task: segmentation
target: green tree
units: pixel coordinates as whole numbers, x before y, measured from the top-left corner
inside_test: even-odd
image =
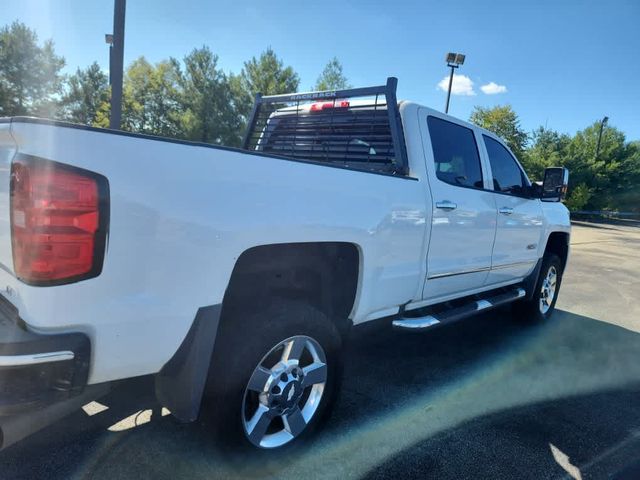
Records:
[[[218,68],[218,57],[206,46],[199,49],[195,49],[184,58],[184,71],[179,71],[179,83],[181,87],[181,102],[183,111],[181,119],[182,132],[186,138],[197,141],[234,146],[239,146],[243,129],[243,121],[238,102],[243,100],[238,79],[231,81],[223,71]]]
[[[572,191],[578,185],[583,185],[588,188],[591,194],[590,200],[586,205],[590,209],[599,209],[606,208],[607,202],[606,197],[609,181],[606,162],[602,160],[602,154],[599,161],[595,159],[595,147],[597,139],[597,132],[593,127],[589,127],[581,131],[577,132],[568,145],[564,156],[565,158],[564,166],[570,169],[570,190]]]
[[[630,210],[640,213],[640,142],[636,141],[625,144],[624,152],[620,161],[620,168],[617,176],[618,190],[613,194],[612,202],[614,207],[621,210]]]
[[[66,86],[66,90],[60,102],[60,109],[58,116],[63,119],[69,121],[82,124],[91,125],[95,123],[98,111],[102,104],[109,101],[109,84],[107,75],[103,72],[97,62],[95,62],[85,69],[77,69],[76,73],[67,79]]]
[[[246,90],[242,74],[238,75],[231,73],[229,76],[229,84],[233,101],[235,115],[238,119],[240,127],[239,129],[242,134],[245,132],[247,124],[248,116],[252,109],[255,98]]]
[[[352,88],[343,72],[343,66],[335,56],[331,61],[329,61],[318,78],[314,87],[314,89],[319,91],[324,90],[339,90]]]
[[[272,49],[269,48],[261,54],[259,58],[254,57],[245,63],[240,75],[239,88],[236,94],[240,96],[236,102],[239,107],[243,109],[239,113],[246,118],[250,111],[250,107],[256,94],[269,95],[281,94],[295,92],[298,90],[300,80],[298,75],[291,66],[284,66],[283,60],[280,60]]]
[[[139,57],[126,68],[123,86],[122,128],[129,131],[169,137],[181,137],[180,122],[181,105],[179,97],[178,74],[177,65],[174,60],[162,61],[153,66],[143,57]],[[102,122],[106,121],[105,115],[101,114],[100,118]]]
[[[567,146],[571,140],[569,136],[544,127],[540,127],[531,134],[531,145],[524,152],[520,159],[530,178],[534,180],[542,180],[545,168],[564,165]]]
[[[62,77],[60,73],[65,64],[64,59],[55,54],[53,42],[49,40],[40,46],[35,32],[22,23],[15,22],[0,29],[0,116],[28,115],[49,116],[54,115],[56,104],[56,96],[61,93]]]
[[[592,194],[590,188],[586,184],[582,183],[577,185],[571,190],[570,189],[569,195],[565,203],[568,209],[572,211],[577,211],[583,209],[587,205]]]
[[[94,121],[92,122],[92,126],[104,128],[109,128],[110,124],[110,112],[111,108],[110,102],[111,96],[110,87],[107,93],[107,99],[101,102],[97,109]]]
[[[571,137],[542,127],[533,132],[531,145],[525,153],[523,162],[534,179],[541,180],[544,168],[552,166],[564,166],[570,170],[570,179],[567,206],[573,210],[628,209],[637,210],[640,203],[640,152],[637,143],[627,143],[623,133],[611,125],[603,131],[600,153],[596,159],[596,152],[600,123],[597,122]]]
[[[640,181],[640,156],[636,144],[627,143],[624,133],[612,126],[608,126],[604,131],[602,137],[600,152],[596,159],[596,147],[601,123],[597,122],[581,131],[577,132],[567,147],[564,166],[570,169],[570,189],[573,185],[584,184],[590,188],[591,196],[585,208],[592,209],[600,209],[637,208],[639,198],[638,185]]]
[[[521,128],[519,119],[517,115],[510,105],[504,105],[491,108],[487,108],[476,106],[470,116],[470,122],[495,133],[503,139],[518,159],[522,159],[524,151],[527,145],[528,139],[527,133]]]

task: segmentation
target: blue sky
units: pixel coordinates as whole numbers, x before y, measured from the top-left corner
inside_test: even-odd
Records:
[[[335,55],[341,60],[350,82],[356,86],[380,84],[390,75],[399,77],[399,98],[412,100],[443,110],[446,95],[437,86],[448,73],[443,57],[448,51],[461,51],[468,56],[455,85],[460,94],[453,96],[450,113],[466,120],[474,105],[488,106],[511,103],[527,131],[542,125],[572,134],[606,115],[610,117],[610,124],[626,132],[628,140],[640,138],[640,0],[581,1],[567,0],[516,1],[369,1],[327,0],[320,2],[217,0],[128,0],[125,49],[125,64],[142,54],[153,62],[172,56],[181,58],[196,46],[207,45],[220,56],[220,65],[227,71],[239,72],[244,61],[271,46],[282,59],[300,73],[302,90],[310,89],[325,63]],[[66,58],[69,73],[96,60],[107,70],[109,53],[103,35],[112,30],[113,2],[108,0],[22,0],[0,10],[0,25],[19,19],[38,32],[41,39],[53,38],[57,52]],[[507,90],[501,93],[485,94],[481,87],[495,82],[494,90]]]

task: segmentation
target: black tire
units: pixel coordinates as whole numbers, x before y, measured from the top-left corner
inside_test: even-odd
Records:
[[[225,313],[212,359],[202,407],[204,424],[215,436],[219,447],[228,452],[244,452],[251,451],[255,453],[280,452],[300,445],[325,420],[333,404],[341,379],[341,337],[333,322],[323,313],[307,303],[290,300],[277,300],[262,311],[248,314],[245,309]],[[247,385],[252,374],[270,350],[284,340],[295,336],[308,336],[318,343],[326,355],[327,375],[323,391],[318,407],[301,434],[285,445],[276,448],[264,449],[250,442],[243,426],[243,401]]]
[[[551,317],[555,309],[556,302],[559,294],[563,272],[561,259],[556,254],[546,254],[542,263],[539,276],[534,288],[532,299],[516,302],[514,305],[513,311],[516,318],[531,322],[541,322],[545,321]],[[543,285],[552,267],[555,271],[557,276],[553,298],[546,312],[541,306],[541,297]]]

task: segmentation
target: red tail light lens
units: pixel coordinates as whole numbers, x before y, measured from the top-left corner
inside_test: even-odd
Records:
[[[109,213],[108,184],[105,177],[89,171],[34,157],[22,156],[12,163],[11,180],[11,221],[14,270],[19,279],[31,285],[55,285],[74,282],[99,275],[102,269]]]

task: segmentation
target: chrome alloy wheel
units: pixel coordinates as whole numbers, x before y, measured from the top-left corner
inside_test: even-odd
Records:
[[[540,295],[539,307],[542,314],[546,314],[550,309],[554,299],[556,291],[557,276],[557,272],[556,267],[552,265],[549,269],[546,276],[543,281],[542,284]]]
[[[317,341],[307,336],[294,336],[280,342],[267,353],[253,371],[243,394],[242,417],[244,431],[249,441],[256,446],[267,449],[283,446],[299,436],[305,429],[317,411],[324,392],[327,379],[327,367],[325,353]]]

